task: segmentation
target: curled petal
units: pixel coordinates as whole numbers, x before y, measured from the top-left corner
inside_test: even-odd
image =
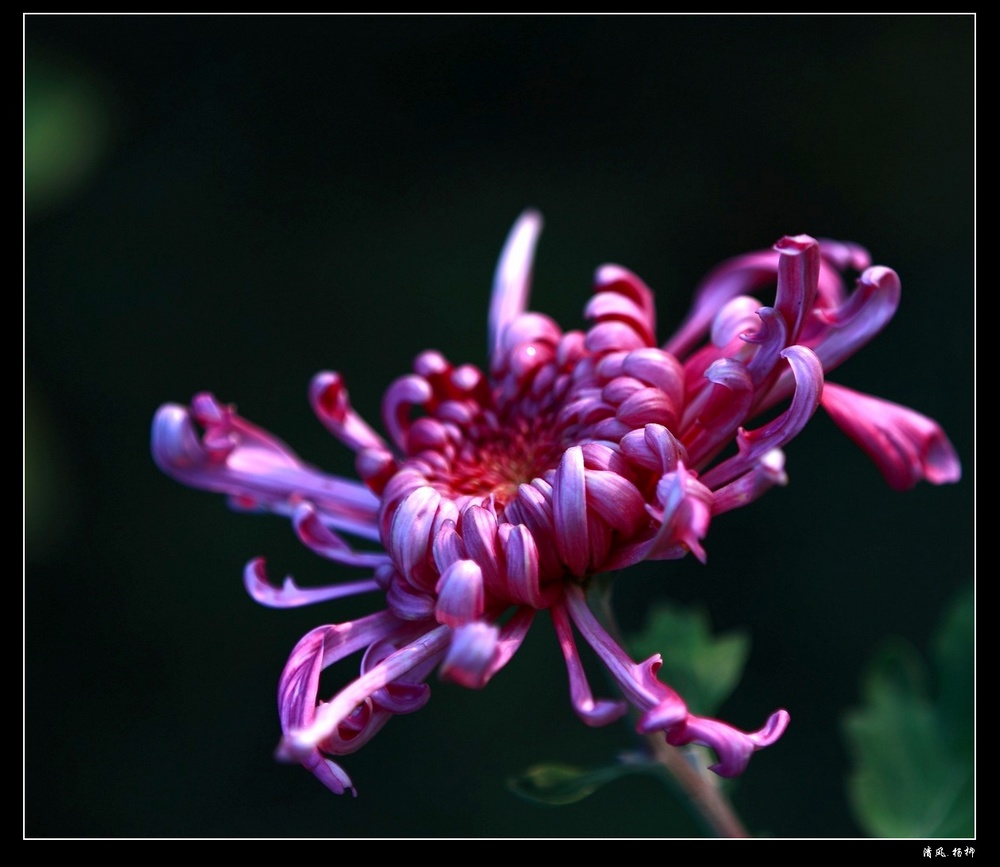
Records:
[[[392,613],[402,620],[415,621],[421,621],[434,617],[436,600],[432,594],[413,587],[401,576],[397,576],[390,584],[386,592],[386,601]]]
[[[702,482],[713,489],[732,480],[747,471],[765,454],[773,449],[783,447],[800,432],[818,407],[824,384],[822,365],[814,353],[805,347],[792,345],[780,354],[788,361],[795,383],[795,389],[788,409],[770,422],[752,431],[742,430],[737,438],[738,454],[707,471],[702,477]]]
[[[738,427],[746,418],[754,395],[752,379],[746,367],[740,362],[730,359],[720,359],[712,364],[704,373],[711,385],[703,390],[686,410],[681,437],[692,465],[700,467],[729,442]]]
[[[497,536],[500,543],[506,568],[506,590],[515,602],[538,608],[547,607],[558,592],[558,583],[552,583],[544,592],[540,582],[540,558],[535,541],[527,527],[520,525],[503,524],[499,529]]]
[[[777,277],[780,254],[777,249],[756,252],[733,258],[716,267],[707,275],[697,289],[692,309],[680,327],[663,347],[682,360],[687,358],[707,331],[717,312],[731,299],[740,295],[757,295],[758,291],[774,284]],[[843,281],[838,271],[848,267],[857,268],[858,263],[867,262],[866,254],[861,248],[851,245],[846,253],[845,246],[829,241],[820,243],[821,258],[818,275],[816,296],[827,306],[844,295]]]
[[[753,358],[746,364],[755,390],[759,389],[780,361],[780,353],[787,344],[787,328],[783,317],[773,308],[764,308],[757,311],[760,323],[756,330],[744,334],[740,337],[754,348]]]
[[[808,331],[803,334],[803,342],[812,347],[820,358],[826,371],[832,370],[866,344],[885,327],[897,310],[901,293],[901,285],[897,273],[889,268],[877,266],[867,269],[861,276],[854,291],[842,305],[836,308],[816,311],[815,319]]]
[[[428,486],[417,488],[403,499],[393,515],[386,544],[395,564],[403,574],[420,585],[431,589],[436,578],[428,563],[431,537],[434,532],[434,524],[441,498],[440,494]]]
[[[719,720],[690,715],[682,726],[678,726],[667,732],[667,740],[671,745],[678,746],[693,743],[708,747],[715,751],[720,761],[709,768],[722,777],[734,777],[743,773],[753,753],[757,750],[775,743],[782,735],[787,727],[790,718],[788,712],[782,709],[772,714],[761,729],[755,732],[745,733]]]
[[[655,341],[655,320],[650,317],[651,312],[632,299],[616,291],[600,291],[591,298],[584,311],[584,317],[600,322],[617,320],[628,324],[632,330],[641,336],[647,345],[653,345]]]
[[[651,338],[655,332],[656,324],[655,302],[653,293],[641,278],[629,270],[619,265],[606,264],[596,269],[594,281],[594,293],[613,293],[621,295],[632,302],[641,313],[642,321]]]
[[[287,576],[280,588],[271,584],[266,574],[265,562],[263,558],[255,558],[247,563],[244,569],[244,585],[249,595],[259,604],[274,608],[292,608],[368,592],[372,592],[379,589],[378,583],[373,579],[315,588],[299,588],[291,577]]]
[[[343,443],[356,452],[366,448],[386,448],[384,441],[351,407],[347,390],[339,373],[325,371],[314,375],[309,387],[309,399],[314,411],[326,428]]]
[[[596,470],[586,470],[584,474],[587,500],[595,512],[611,527],[628,538],[649,520],[645,512],[645,501],[635,485],[616,473]]]
[[[567,611],[580,633],[602,661],[628,700],[643,712],[661,704],[671,690],[656,678],[656,673],[662,665],[662,658],[657,654],[638,664],[634,663],[601,625],[587,604],[583,589],[575,584],[567,584],[564,596]]]
[[[931,419],[909,408],[837,385],[826,383],[821,403],[839,427],[868,454],[876,464],[891,487],[898,490],[907,490],[921,480],[942,484],[957,482],[961,476],[961,464],[953,446],[940,426]]]
[[[759,300],[750,296],[739,296],[732,299],[722,307],[712,322],[710,338],[711,342],[715,347],[722,348],[726,347],[745,333],[754,330],[759,323],[757,312],[763,306]]]
[[[808,235],[800,235],[792,237],[786,236],[774,246],[779,255],[775,307],[783,318],[788,328],[789,341],[795,342],[807,315],[813,308],[818,287],[820,260],[820,249],[818,243]]]
[[[485,587],[491,591],[502,588],[502,575],[497,550],[496,536],[498,527],[496,517],[486,508],[471,505],[462,515],[460,529],[463,541],[469,558],[480,566]]]
[[[675,559],[689,549],[703,563],[708,558],[700,541],[707,533],[712,513],[713,493],[680,463],[677,472],[665,474],[657,484],[658,507],[647,507],[651,515],[660,522],[660,527],[648,544],[646,558],[651,559]]]
[[[589,330],[585,338],[585,347],[591,352],[597,354],[610,351],[635,350],[649,345],[641,333],[626,322],[610,320],[603,320]]]
[[[278,696],[279,715],[284,732],[308,726],[314,721],[320,673],[324,668],[372,643],[395,629],[399,622],[386,611],[356,621],[335,626],[325,626],[312,630],[297,643],[290,656],[279,681]],[[340,794],[349,789],[356,795],[348,775],[337,765],[322,756],[316,747],[308,747],[294,758],[312,772],[333,792]]]
[[[432,388],[426,379],[417,375],[409,375],[398,378],[387,390],[382,401],[382,416],[393,443],[401,450],[405,451],[410,423],[410,414],[412,406],[423,406],[430,402],[433,396]]]

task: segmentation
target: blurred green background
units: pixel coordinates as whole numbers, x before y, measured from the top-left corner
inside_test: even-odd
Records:
[[[746,676],[721,713],[750,728],[783,705],[793,720],[782,742],[757,756],[731,796],[754,833],[782,837],[860,837],[845,794],[850,757],[840,730],[845,711],[859,703],[865,663],[888,634],[925,650],[944,605],[973,576],[974,18],[967,16],[411,16],[25,16],[25,835],[32,836],[611,837],[700,835],[700,828],[662,786],[646,776],[619,780],[573,806],[540,809],[507,792],[505,778],[541,761],[596,765],[635,745],[625,725],[589,730],[570,711],[564,667],[548,619],[540,617],[520,653],[482,693],[431,680],[434,697],[420,713],[397,719],[345,764],[361,795],[337,799],[301,768],[274,763],[276,682],[289,649],[311,626],[353,618],[379,606],[369,597],[287,612],[256,607],[241,588],[243,562],[264,554],[275,577],[291,572],[304,585],[358,577],[302,550],[283,520],[230,513],[220,498],[183,488],[158,472],[148,454],[149,423],[158,405],[208,388],[326,470],[351,475],[352,457],[310,416],[305,386],[318,369],[342,371],[357,409],[378,427],[380,394],[422,348],[439,348],[455,362],[485,362],[485,320],[492,269],[509,225],[526,205],[545,213],[532,306],[578,328],[595,266],[611,260],[632,268],[657,292],[661,337],[680,321],[697,280],[718,261],[796,232],[859,241],[903,278],[902,308],[883,335],[830,378],[914,407],[942,422],[964,461],[962,484],[897,494],[821,412],[787,451],[790,486],[712,523],[707,562],[645,564],[622,575],[614,594],[623,627],[635,631],[658,600],[704,604],[718,630],[744,629],[753,640]]]

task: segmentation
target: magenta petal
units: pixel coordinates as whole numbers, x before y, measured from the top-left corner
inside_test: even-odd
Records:
[[[589,541],[587,523],[587,510],[583,455],[579,447],[572,447],[564,453],[557,470],[553,488],[553,513],[556,543],[560,556],[574,575],[581,577],[585,574],[589,565]]]
[[[961,465],[956,452],[941,427],[931,419],[909,408],[827,382],[822,395],[822,405],[841,429],[864,450],[876,464],[891,487],[898,490],[907,490],[921,480],[942,484],[957,482],[961,476]]]
[[[314,375],[309,388],[309,399],[314,411],[326,428],[346,445],[356,452],[366,448],[385,449],[385,442],[351,407],[347,390],[339,373],[325,371]]]
[[[622,717],[627,711],[627,703],[622,701],[594,700],[573,636],[569,615],[564,602],[560,601],[551,608],[551,615],[567,667],[570,683],[570,694],[574,710],[583,722],[590,726],[604,726]]]
[[[859,280],[854,291],[844,304],[836,309],[817,311],[815,324],[803,335],[803,342],[814,348],[826,371],[830,371],[856,352],[878,334],[893,317],[900,301],[901,287],[898,275],[891,269],[877,265],[866,270]]]
[[[791,342],[796,341],[807,315],[812,309],[817,293],[820,263],[820,251],[818,243],[807,234],[791,237],[785,236],[774,246],[779,255],[775,308],[782,316],[788,328],[788,337]]]
[[[720,760],[709,769],[724,777],[734,777],[743,773],[752,755],[756,750],[772,744],[781,737],[788,725],[790,715],[784,710],[779,710],[771,715],[762,729],[752,733],[745,733],[721,721],[704,717],[690,716],[684,725],[668,733],[667,741],[676,746],[693,743],[712,748]]]

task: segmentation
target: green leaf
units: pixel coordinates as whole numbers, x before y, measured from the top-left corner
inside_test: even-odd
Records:
[[[736,687],[742,675],[749,651],[749,638],[743,633],[731,633],[720,636],[712,636],[708,614],[700,608],[683,608],[662,604],[653,610],[643,631],[630,637],[628,644],[638,659],[644,659],[656,653],[663,655],[663,665],[660,676],[681,694],[692,711],[701,715],[712,715]]]
[[[535,765],[515,777],[508,779],[507,785],[514,793],[527,800],[549,806],[567,805],[582,800],[607,783],[632,774],[643,773],[659,774],[661,770],[656,764],[638,756],[630,755],[615,765],[592,769],[584,769],[573,766],[552,763]]]
[[[971,589],[959,596],[943,621],[932,646],[937,696],[931,696],[927,665],[910,645],[898,639],[887,642],[872,661],[863,679],[864,705],[845,716],[843,728],[853,755],[854,768],[848,782],[849,795],[856,818],[869,835],[879,837],[973,837],[973,620],[974,606]]]

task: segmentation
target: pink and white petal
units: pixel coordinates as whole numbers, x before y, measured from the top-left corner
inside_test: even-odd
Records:
[[[222,405],[206,392],[195,396],[190,410],[175,404],[164,405],[157,411],[152,427],[151,446],[154,460],[167,475],[188,486],[229,495],[234,506],[246,509],[262,509],[287,516],[302,498],[311,500],[321,512],[325,523],[367,539],[378,539],[376,520],[378,500],[365,486],[356,482],[325,474],[303,462],[280,440],[238,416],[232,408]],[[205,430],[201,437],[195,426],[196,420]]]
[[[499,629],[495,625],[477,621],[461,625],[454,630],[445,659],[440,669],[440,674],[442,678],[472,689],[479,689],[485,686],[489,678],[489,674],[499,643]]]
[[[526,210],[520,216],[509,233],[498,262],[494,276],[488,319],[488,351],[491,356],[498,350],[503,333],[508,324],[525,311],[530,291],[535,249],[543,224],[542,216],[535,210]]]
[[[459,560],[447,567],[439,579],[436,587],[437,599],[435,607],[435,615],[439,622],[455,628],[479,618],[484,610],[484,597],[483,574],[479,565],[472,559]]]

